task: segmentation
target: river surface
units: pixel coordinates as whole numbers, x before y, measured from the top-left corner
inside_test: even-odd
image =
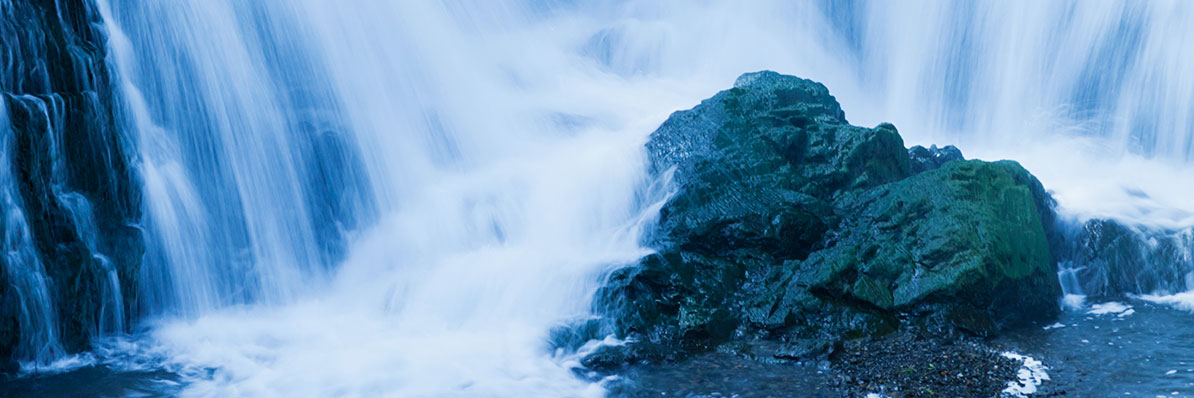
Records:
[[[1167,304],[1160,304],[1141,298],[1085,304],[1080,308],[1067,308],[1054,323],[1018,329],[986,342],[995,350],[1015,352],[1042,361],[1049,378],[1040,385],[1035,397],[1194,397],[1194,314]],[[712,352],[678,363],[635,367],[605,382],[611,398],[678,397],[702,398],[727,397],[756,398],[773,397],[843,397],[842,393],[833,388],[834,370],[828,362],[820,361],[798,364],[755,361],[724,353]],[[145,368],[145,363],[126,362],[132,358],[122,356],[111,358],[91,358],[96,364],[54,374],[37,374],[0,381],[0,396],[17,398],[94,396],[117,397],[180,396],[185,386],[181,376],[166,370]]]

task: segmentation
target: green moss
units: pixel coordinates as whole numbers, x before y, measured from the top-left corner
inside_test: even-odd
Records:
[[[649,257],[633,272],[613,281],[599,296],[598,305],[619,320],[619,331],[664,344],[681,336],[715,339],[761,334],[794,338],[834,339],[882,336],[908,324],[925,331],[958,330],[983,335],[1028,317],[1051,315],[1060,294],[1046,228],[1053,220],[1049,200],[1039,182],[1015,162],[950,161],[937,169],[913,175],[908,153],[895,127],[887,123],[871,129],[848,125],[836,100],[819,83],[769,72],[743,75],[731,90],[724,91],[688,111],[675,112],[647,142],[654,173],[672,170],[678,192],[663,209],[654,245],[660,253]]]
[[[855,282],[851,289],[850,294],[859,299],[882,309],[890,309],[893,305],[893,297],[891,292],[882,282],[866,277],[859,277]]]

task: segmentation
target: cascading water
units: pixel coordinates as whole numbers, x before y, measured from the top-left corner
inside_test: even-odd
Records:
[[[110,41],[139,134],[151,246],[143,281],[150,313],[187,316],[158,325],[152,336],[198,394],[303,395],[371,394],[406,396],[557,394],[600,393],[600,389],[578,379],[547,352],[547,334],[553,327],[588,314],[588,302],[606,270],[631,263],[643,254],[636,236],[661,194],[646,188],[641,145],[654,120],[605,94],[588,103],[559,102],[564,88],[535,81],[544,66],[487,48],[483,34],[460,26],[461,9],[442,5],[365,3],[351,9],[320,3],[265,2],[250,4],[204,0],[161,7],[116,3],[101,6],[112,25]],[[361,215],[373,216],[346,249],[335,246]],[[427,34],[462,46],[446,52],[419,39]],[[620,116],[615,125],[604,125],[585,113],[597,110]],[[560,83],[583,84],[590,76],[576,73]],[[584,99],[583,89],[568,98]],[[509,47],[505,37],[492,43]]]
[[[56,94],[41,96],[29,95],[9,97],[5,100],[18,102],[14,107],[23,111],[30,119],[25,122],[26,133],[38,138],[49,159],[44,159],[46,196],[37,198],[49,200],[61,213],[61,224],[41,227],[46,230],[60,228],[72,234],[67,241],[81,244],[78,248],[62,249],[54,254],[56,260],[66,262],[64,252],[77,249],[82,270],[77,278],[93,278],[95,292],[87,292],[97,304],[94,322],[83,326],[88,337],[124,332],[125,308],[117,266],[103,253],[92,205],[88,198],[69,186],[70,166],[62,143],[67,135],[67,100]],[[4,186],[5,222],[5,263],[19,302],[21,340],[17,357],[25,361],[24,367],[31,369],[47,366],[67,353],[59,342],[61,324],[55,311],[56,290],[73,289],[76,282],[58,281],[56,286],[51,281],[51,273],[43,263],[31,227],[23,210],[27,207],[17,190],[21,187],[12,169],[23,162],[8,158],[7,154],[25,152],[10,143],[17,135],[5,130],[0,147],[5,153],[0,183]],[[6,116],[9,104],[5,103],[5,117],[0,118],[0,124],[7,130],[12,125]],[[76,308],[80,312],[90,309]],[[45,209],[41,203],[37,208]]]
[[[138,151],[131,161],[141,174],[148,251],[140,275],[140,308],[151,330],[138,344],[167,368],[183,374],[190,394],[208,396],[570,396],[600,393],[600,387],[577,379],[568,368],[569,350],[550,352],[546,336],[552,327],[589,316],[589,301],[608,270],[632,263],[647,251],[638,241],[667,189],[646,177],[641,143],[665,116],[729,85],[740,72],[769,69],[816,79],[830,87],[856,125],[893,121],[909,143],[956,143],[973,157],[1018,159],[1054,191],[1065,219],[1108,218],[1169,232],[1194,226],[1189,180],[1194,152],[1194,51],[1184,44],[1194,41],[1194,5],[1183,2],[870,2],[711,1],[593,2],[525,1],[459,2],[183,0],[166,4],[128,0],[98,0],[108,32],[109,58]],[[0,199],[5,199],[5,252],[26,268],[8,268],[33,314],[21,322],[54,324],[50,300],[37,301],[37,260],[21,217],[19,197],[0,164]],[[68,205],[82,242],[94,242],[87,202],[64,191],[58,199]],[[53,326],[31,335],[27,347],[53,347]],[[104,331],[120,331],[123,313],[112,313],[112,323]],[[1065,282],[1080,285],[1071,271]]]
[[[10,159],[12,135],[9,130],[6,98],[0,107],[0,201],[3,211],[0,219],[3,223],[3,233],[0,248],[6,272],[4,282],[14,290],[19,302],[18,326],[21,333],[15,356],[37,363],[45,363],[63,354],[63,349],[59,343],[55,326],[57,316],[53,308],[53,301],[46,279],[46,273],[35,250],[29,226],[26,221]]]
[[[0,199],[3,226],[3,251],[0,262],[5,277],[0,289],[0,368],[14,371],[18,363],[24,370],[54,370],[63,355],[87,349],[91,338],[124,332],[136,293],[129,283],[140,264],[142,246],[134,181],[136,172],[129,169],[124,136],[117,127],[120,116],[111,108],[114,99],[104,61],[103,26],[93,4],[85,2],[32,2],[0,0],[0,138]]]

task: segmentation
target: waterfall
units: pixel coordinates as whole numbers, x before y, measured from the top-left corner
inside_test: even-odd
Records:
[[[8,76],[23,68],[40,77],[47,60],[18,67],[6,56],[0,100],[0,195],[5,281],[18,299],[22,359],[44,364],[68,351],[60,341],[61,313],[34,226],[44,214],[58,214],[77,250],[85,251],[85,276],[95,281],[93,336],[122,333],[136,313],[147,331],[135,337],[155,365],[182,374],[190,394],[202,396],[600,396],[601,386],[574,377],[575,348],[549,344],[551,329],[591,319],[590,300],[609,272],[650,252],[639,244],[666,194],[666,182],[649,179],[641,145],[670,111],[686,108],[728,86],[743,72],[768,69],[825,82],[855,125],[896,124],[909,144],[956,144],[972,158],[1019,160],[1053,191],[1065,220],[1107,219],[1175,235],[1159,258],[1181,258],[1183,264],[1137,286],[1188,287],[1190,227],[1194,226],[1194,164],[1194,24],[1194,2],[991,1],[952,3],[933,1],[595,1],[524,0],[458,1],[179,0],[170,2],[95,0],[100,20],[72,24],[106,30],[103,61],[79,55],[72,62],[111,66],[116,100],[104,99],[108,74],[89,69],[74,74],[87,83],[42,87],[39,80]],[[49,211],[32,214],[19,178],[12,108],[42,117]],[[102,142],[71,135],[81,121],[64,119],[62,93],[88,110],[115,107],[87,120],[105,135]],[[1071,293],[1081,294],[1081,263],[1061,273]],[[129,151],[78,157],[76,146],[123,147]],[[144,260],[118,241],[144,232]],[[44,42],[17,39],[32,59]],[[95,184],[74,170],[108,170]],[[22,27],[5,23],[1,37],[18,37]],[[139,195],[122,188],[128,180],[139,182]],[[12,12],[11,0],[0,0],[0,11]]]
[[[574,357],[567,347],[552,353],[548,342],[551,329],[591,318],[588,302],[610,270],[631,264],[645,253],[637,238],[663,198],[647,181],[642,143],[663,114],[617,98],[595,77],[621,88],[632,84],[588,71],[548,72],[573,60],[525,58],[512,46],[539,33],[510,31],[511,38],[476,30],[487,24],[498,30],[536,22],[546,16],[496,3],[484,6],[486,15],[510,14],[503,20],[468,22],[470,8],[450,4],[363,2],[348,8],[321,2],[195,0],[162,5],[115,1],[101,4],[131,126],[138,138],[149,241],[141,285],[153,329],[149,338],[166,352],[163,365],[186,376],[189,391],[202,395],[389,395],[404,396],[601,394],[601,388],[577,378],[565,365]]]
[[[605,71],[635,79],[682,81],[707,93],[724,86],[738,72],[766,69],[812,78],[829,86],[853,122],[864,126],[893,121],[909,144],[956,144],[973,157],[1018,160],[1040,177],[1059,199],[1066,215],[1078,219],[1104,217],[1171,228],[1194,226],[1188,186],[1171,182],[1189,180],[1194,141],[1194,70],[1189,64],[1193,50],[1181,44],[1194,38],[1194,29],[1184,21],[1194,12],[1194,5],[1184,2],[985,1],[958,3],[927,1],[897,2],[870,1],[752,2],[748,7],[730,2],[707,2],[697,6],[680,1],[593,4],[575,14],[579,19],[596,23],[576,50],[595,61]],[[571,23],[569,30],[582,30],[583,23]]]
[[[114,100],[105,63],[103,22],[90,2],[33,2],[5,0],[0,3],[0,121],[0,220],[3,224],[0,263],[4,275],[0,282],[0,369],[13,371],[18,363],[25,370],[57,369],[62,356],[87,349],[92,338],[125,333],[137,293],[130,283],[139,265],[142,252],[135,170],[129,169],[126,138],[118,127],[120,116],[111,106]]]
[[[7,98],[0,105],[0,205],[3,212],[0,216],[3,227],[0,244],[0,259],[5,267],[4,283],[14,290],[18,306],[17,329],[20,333],[16,356],[34,363],[44,364],[63,354],[56,327],[57,318],[45,271],[34,245],[31,231],[24,214],[22,202],[12,168],[13,163],[9,156],[13,150],[11,142],[13,134],[9,131],[8,109]]]

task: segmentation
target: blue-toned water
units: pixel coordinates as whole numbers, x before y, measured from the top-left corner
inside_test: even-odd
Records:
[[[95,0],[108,36],[107,55],[142,192],[146,254],[140,274],[137,325],[122,324],[125,314],[108,312],[94,352],[71,357],[55,346],[53,320],[13,183],[0,161],[0,199],[4,206],[4,253],[26,268],[8,268],[23,298],[31,331],[22,341],[41,374],[6,383],[12,395],[72,394],[66,383],[103,395],[264,396],[602,396],[603,386],[574,376],[575,352],[547,348],[549,329],[589,315],[589,301],[609,270],[632,264],[647,251],[638,244],[668,189],[646,175],[642,143],[666,116],[726,88],[743,72],[768,69],[821,81],[829,87],[855,125],[894,122],[908,144],[957,144],[969,157],[1018,159],[1053,191],[1064,219],[1076,222],[1099,216],[1167,232],[1194,227],[1194,166],[1194,9],[1194,2],[1107,2],[663,1],[461,1],[179,0],[173,1]],[[62,191],[80,231],[92,231],[87,201]],[[1166,309],[1161,319],[1194,319],[1194,315]],[[119,282],[104,295],[120,301]]]

